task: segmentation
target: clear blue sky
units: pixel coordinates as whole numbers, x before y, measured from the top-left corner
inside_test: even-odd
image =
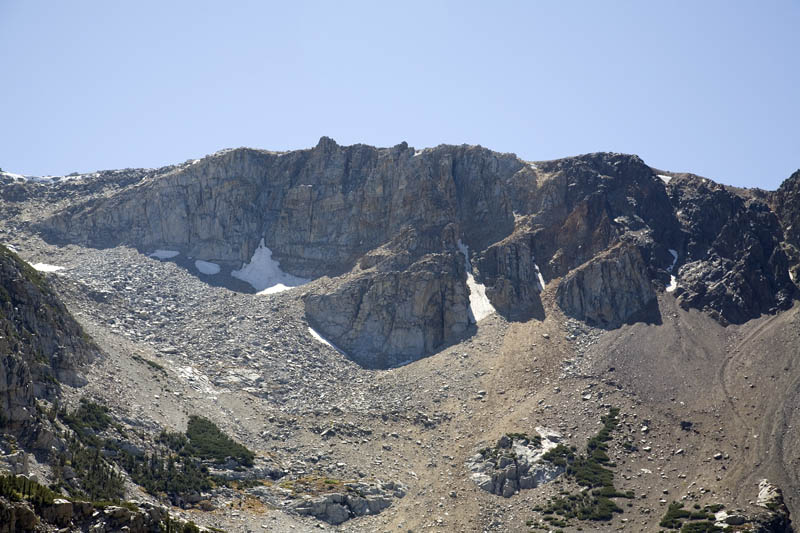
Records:
[[[40,175],[125,167],[153,167],[199,157],[225,147],[247,146],[279,150],[311,147],[324,134],[345,145],[360,142],[387,147],[405,141],[418,148],[445,143],[479,144],[535,161],[597,151],[635,152],[652,166],[675,171],[691,171],[727,184],[773,188],[800,166],[800,1],[631,1],[481,2],[217,1],[75,1],[0,0],[0,168],[18,173]]]

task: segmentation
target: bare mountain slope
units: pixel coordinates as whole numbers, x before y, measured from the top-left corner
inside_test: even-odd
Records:
[[[92,364],[85,388],[64,390],[70,413],[84,397],[107,407],[115,423],[97,432],[103,454],[157,453],[186,458],[166,446],[188,432],[192,415],[202,415],[255,454],[254,465],[203,463],[219,478],[197,492],[148,490],[128,462],[118,461],[126,481],[125,498],[174,504],[173,511],[203,524],[228,530],[453,531],[610,530],[659,531],[673,501],[685,506],[671,524],[692,529],[730,526],[736,531],[788,531],[787,515],[772,485],[782,488],[789,511],[800,513],[798,468],[798,293],[788,271],[798,268],[789,226],[797,206],[786,185],[777,192],[747,195],[696,177],[654,171],[633,155],[595,154],[533,164],[477,147],[396,148],[342,147],[325,138],[313,149],[283,154],[241,149],[166,169],[126,171],[118,184],[110,172],[47,184],[11,179],[0,188],[0,233],[27,261],[64,266],[49,277],[74,316],[109,356]],[[555,480],[521,488],[519,447],[559,441],[566,466]],[[303,277],[300,288],[257,294],[231,275],[260,269],[275,283]],[[478,480],[488,475],[508,498],[482,489]],[[564,511],[567,500],[587,505],[581,512]],[[43,482],[57,479],[43,464]]]

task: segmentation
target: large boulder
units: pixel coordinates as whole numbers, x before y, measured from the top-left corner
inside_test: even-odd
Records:
[[[538,435],[509,434],[501,436],[493,447],[486,447],[479,450],[467,460],[465,465],[474,483],[482,490],[508,498],[521,490],[530,489],[552,481],[565,472],[565,468],[543,459],[547,451],[557,446],[556,442],[560,439],[559,435],[551,431],[537,429]]]
[[[393,499],[405,497],[405,488],[401,484],[393,482],[382,483],[352,482],[345,485],[347,493],[335,492],[313,496],[307,495],[292,505],[291,509],[298,514],[311,516],[333,525],[338,525],[354,517],[377,514],[391,506]]]

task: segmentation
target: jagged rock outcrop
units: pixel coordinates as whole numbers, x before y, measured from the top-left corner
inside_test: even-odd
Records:
[[[97,349],[54,293],[45,279],[7,248],[0,246],[0,375],[5,376],[0,382],[0,429],[19,435],[30,444],[40,438],[35,403],[36,398],[55,400],[61,382],[76,386],[85,382],[76,370],[82,364],[88,362],[97,356]]]
[[[784,250],[791,259],[792,264],[790,268],[791,276],[796,285],[800,286],[800,169],[782,183],[780,187],[770,195],[770,202],[779,219],[785,235]]]
[[[755,518],[756,531],[767,533],[790,533],[795,530],[792,529],[789,511],[785,503],[782,490],[768,481],[767,479],[762,479],[759,484],[759,490],[756,504],[769,510],[770,512],[757,515]]]
[[[790,260],[781,244],[783,232],[776,216],[765,203],[740,197],[727,189],[703,178],[685,176],[670,180],[669,188],[685,238],[683,247],[678,250],[681,258],[675,294],[683,307],[700,309],[710,313],[722,322],[740,323],[765,313],[772,313],[789,307],[796,296],[796,289],[789,276]]]
[[[333,525],[338,525],[354,517],[377,514],[391,506],[394,498],[404,498],[406,491],[405,487],[398,483],[393,482],[379,483],[353,482],[345,484],[346,492],[335,492],[313,497],[307,496],[292,505],[291,509],[299,514],[311,516]]]
[[[166,508],[145,503],[125,506],[97,506],[93,503],[84,501],[56,499],[50,503],[33,503],[25,500],[12,502],[0,496],[0,533],[67,531],[89,531],[93,533],[107,533],[125,531],[132,533],[148,533],[162,531],[209,531],[208,529],[195,526],[185,529],[187,522],[172,518]]]
[[[503,314],[542,315],[540,294],[544,289],[545,281],[536,262],[534,234],[529,231],[518,231],[505,239],[488,247],[479,258],[481,278],[487,287],[486,292],[495,308]]]
[[[513,434],[503,435],[494,446],[481,449],[466,462],[466,468],[471,472],[470,477],[482,490],[508,498],[521,490],[533,488],[553,480],[564,472],[565,468],[542,459],[546,452],[556,446],[561,437],[553,432],[542,430],[536,435]]]
[[[346,348],[351,357],[363,366],[370,368],[386,368],[416,359],[422,354],[430,353],[447,342],[465,333],[469,325],[467,310],[469,303],[468,295],[463,282],[463,258],[459,253],[429,254],[402,270],[382,271],[378,269],[355,276],[338,284],[328,292],[306,295],[305,300],[307,317],[313,326],[324,332],[334,345]]]
[[[561,308],[570,316],[599,327],[612,328],[632,320],[644,319],[655,303],[656,295],[640,251],[631,244],[621,243],[606,251],[567,274],[558,286],[556,297]]]
[[[638,312],[650,305],[654,289],[646,289],[645,277],[657,288],[670,285],[674,275],[680,304],[708,311],[722,322],[738,322],[786,307],[796,295],[786,272],[797,262],[784,244],[780,223],[762,198],[748,199],[689,175],[663,180],[636,156],[608,153],[591,154],[534,164],[476,146],[444,146],[418,151],[403,143],[387,149],[360,145],[344,147],[325,137],[312,149],[281,153],[247,149],[227,150],[187,164],[139,174],[112,193],[95,194],[64,209],[37,227],[50,239],[99,246],[130,244],[142,250],[168,249],[222,265],[225,273],[250,260],[262,239],[284,271],[303,278],[331,278],[315,284],[305,298],[308,319],[319,332],[364,365],[382,367],[428,355],[463,335],[469,320],[465,269],[451,264],[459,240],[470,252],[474,279],[481,283],[493,307],[508,318],[543,316],[540,295],[544,285],[579,268],[559,289],[566,312],[609,327],[640,318]],[[598,290],[622,282],[602,274],[605,260],[591,261],[624,241],[639,250],[622,254],[637,288],[623,298],[624,308],[609,312],[610,295],[584,294],[577,280],[601,279]]]
[[[21,502],[10,502],[0,497],[0,533],[16,533],[20,531],[35,531],[38,524],[38,520],[34,511],[31,507]],[[47,531],[43,526],[39,531]]]
[[[784,229],[787,241],[796,247],[800,247],[800,170],[798,170],[782,183],[778,190],[773,192],[770,199],[776,213]]]

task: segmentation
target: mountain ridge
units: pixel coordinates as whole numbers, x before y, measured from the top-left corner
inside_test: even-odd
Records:
[[[788,274],[792,255],[785,245],[779,220],[765,201],[744,198],[722,186],[684,173],[666,181],[636,156],[603,152],[534,163],[476,146],[441,146],[418,151],[403,143],[387,149],[360,145],[341,147],[326,136],[312,149],[281,153],[249,149],[225,150],[160,174],[152,174],[111,194],[68,206],[37,226],[50,240],[103,247],[125,243],[141,249],[170,249],[233,269],[249,260],[262,240],[285,271],[301,278],[331,277],[350,287],[338,298],[320,293],[306,300],[309,319],[319,327],[320,333],[367,366],[385,367],[431,354],[469,329],[467,293],[458,259],[457,239],[463,241],[474,256],[475,279],[486,285],[486,294],[495,309],[509,317],[538,313],[537,278],[559,279],[610,246],[625,241],[639,248],[650,279],[668,285],[673,275],[677,284],[676,296],[685,306],[704,309],[723,322],[739,322],[789,306],[797,291]],[[653,296],[641,292],[615,320],[599,320],[590,298],[578,296],[560,301],[581,306],[569,313],[613,327],[644,312]],[[387,311],[390,302],[428,310],[412,312],[402,319]],[[406,269],[415,263],[421,271],[438,271],[434,285]],[[379,281],[382,272],[397,272],[392,288]],[[673,273],[665,273],[672,260],[670,249],[681,255]],[[691,208],[708,197],[704,209]],[[606,281],[605,290],[618,290]],[[627,284],[629,274],[616,281]],[[757,223],[759,232],[748,229]]]

